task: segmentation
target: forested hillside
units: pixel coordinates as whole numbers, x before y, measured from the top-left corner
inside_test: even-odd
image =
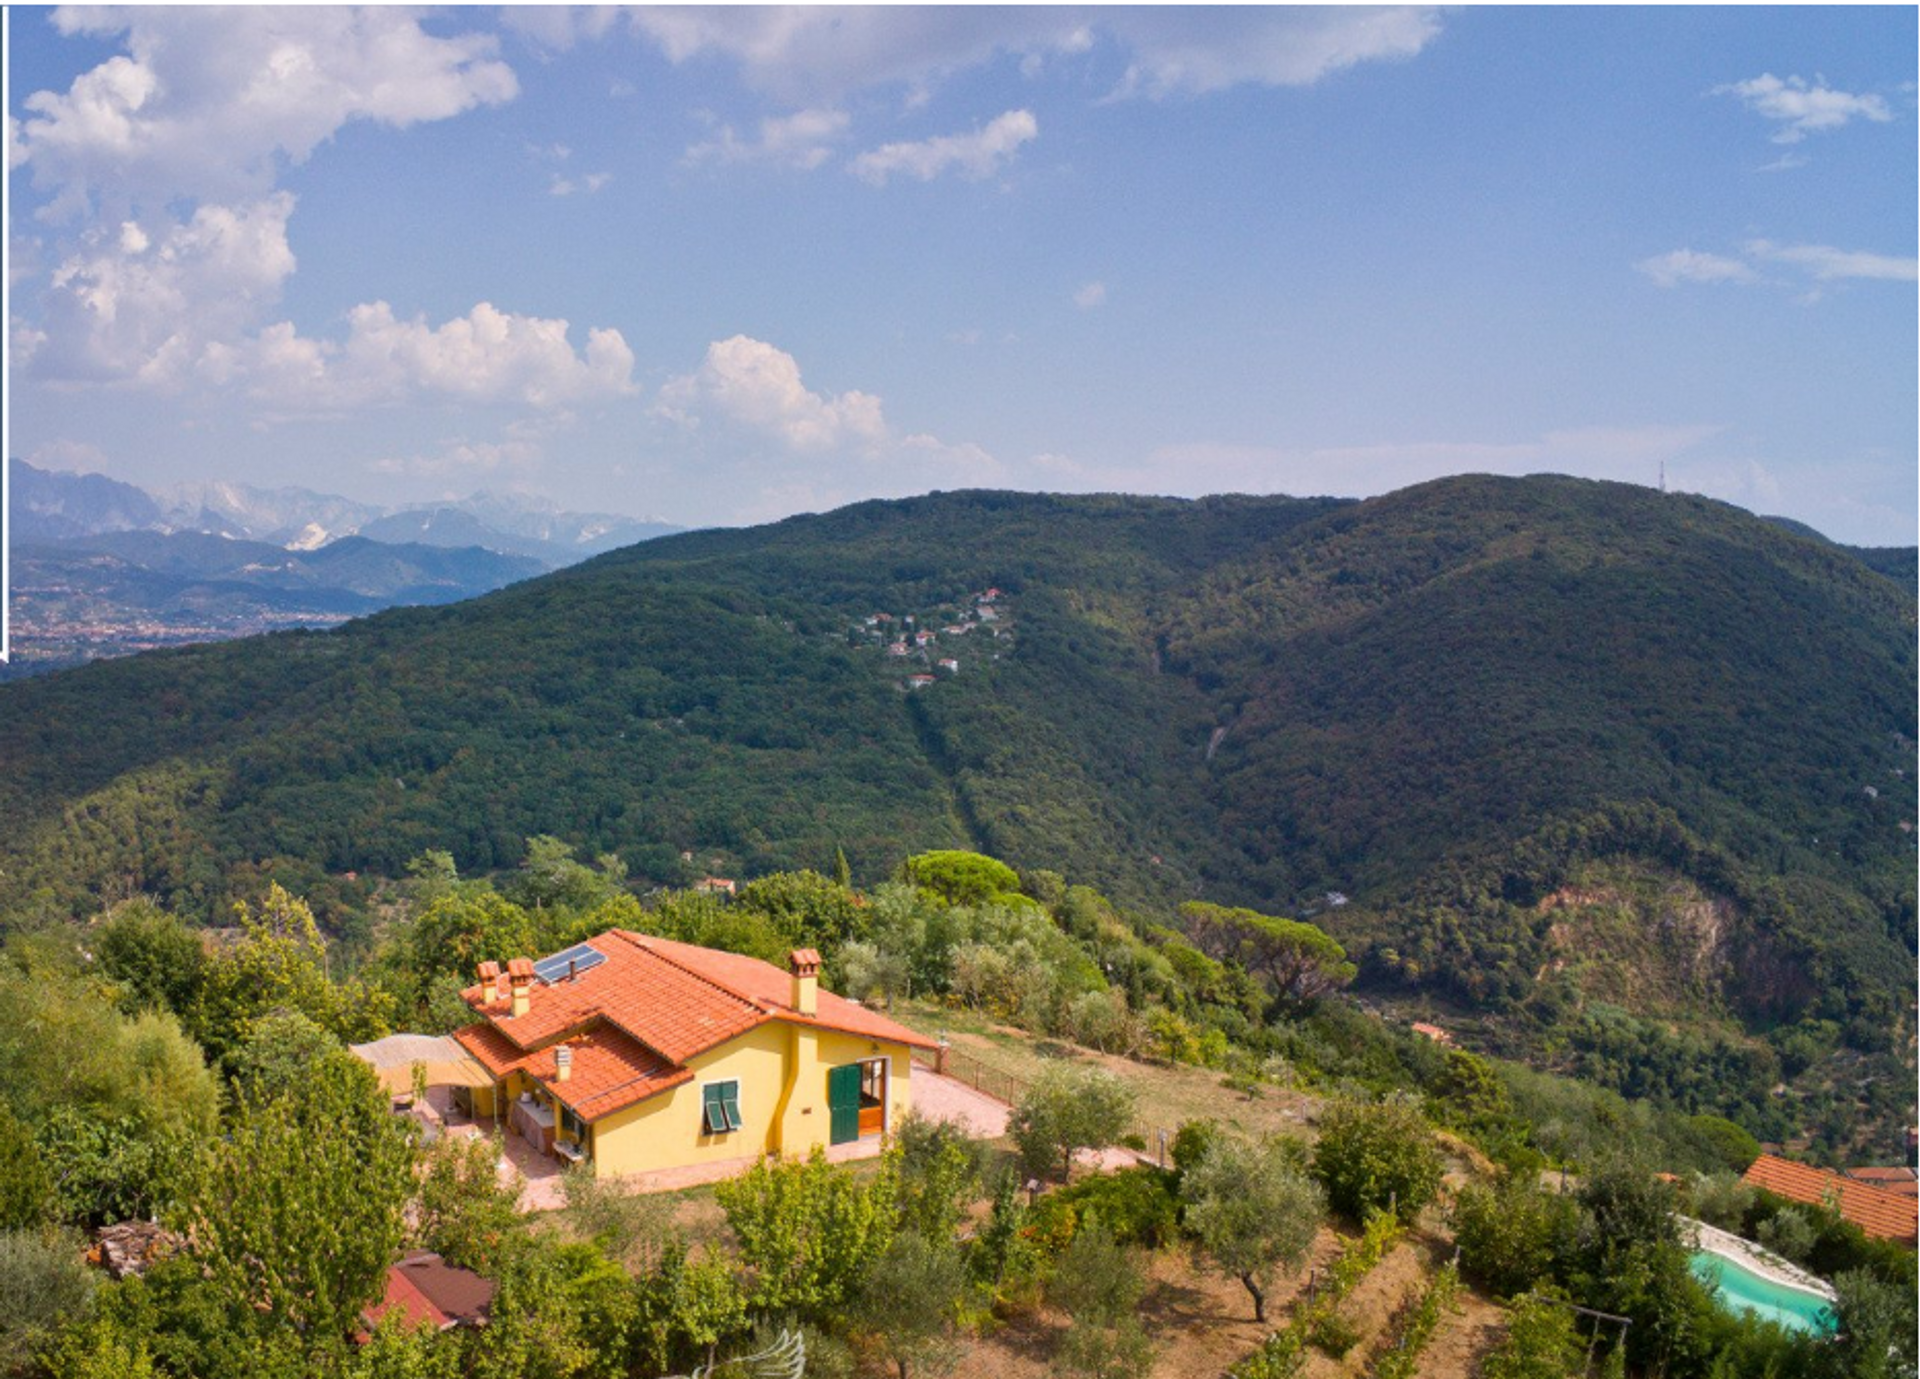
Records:
[[[444,847],[467,873],[518,864],[527,836],[551,833],[656,885],[849,860],[856,875],[880,877],[924,847],[973,846],[1023,867],[1061,866],[1148,915],[1193,898],[1318,917],[1360,960],[1362,985],[1490,1021],[1483,1036],[1688,1105],[1765,1103],[1773,1082],[1834,1055],[1902,1052],[1913,1024],[1914,595],[1842,549],[1710,501],[1576,480],[1460,478],[1361,503],[1277,498],[1156,499],[963,493],[867,504],[760,528],[666,537],[451,608],[398,610],[340,628],[160,654],[0,688],[0,904],[10,916],[80,914],[135,890],[211,919],[264,873],[288,878],[344,925],[356,906],[343,874],[394,877],[419,853]],[[907,618],[932,641],[888,654]],[[1824,1101],[1807,1114],[1845,1119],[1859,1108]]]

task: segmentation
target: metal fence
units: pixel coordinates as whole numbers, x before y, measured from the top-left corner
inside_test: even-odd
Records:
[[[1033,1085],[1031,1081],[985,1063],[973,1055],[949,1045],[941,1050],[942,1057],[936,1068],[943,1064],[945,1074],[1011,1106],[1016,1105]],[[1143,1148],[1139,1149],[1144,1161],[1157,1161],[1162,1167],[1166,1166],[1166,1147],[1171,1135],[1169,1131],[1135,1124],[1131,1134]]]
[[[945,1074],[1009,1105],[1017,1104],[1031,1087],[1030,1081],[984,1063],[972,1055],[949,1045],[944,1051]]]

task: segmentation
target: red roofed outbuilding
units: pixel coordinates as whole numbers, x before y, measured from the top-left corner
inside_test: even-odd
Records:
[[[410,1252],[388,1270],[382,1299],[365,1310],[362,1318],[370,1328],[396,1312],[411,1327],[429,1327],[439,1332],[461,1326],[477,1328],[486,1325],[497,1284],[472,1271],[452,1266],[435,1252],[419,1250]]]
[[[1745,1172],[1744,1182],[1796,1202],[1831,1207],[1870,1236],[1915,1246],[1920,1201],[1832,1172],[1771,1155],[1763,1155]]]

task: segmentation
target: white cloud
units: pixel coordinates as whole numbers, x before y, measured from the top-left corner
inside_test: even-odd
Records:
[[[660,7],[635,10],[633,24],[677,64],[715,53],[738,62],[749,85],[793,105],[829,104],[852,90],[900,83],[918,91],[929,88],[951,73],[982,64],[999,52],[1054,46],[1078,25],[1072,20],[1045,10],[918,6],[833,8],[797,7]]]
[[[163,387],[180,382],[210,342],[234,338],[278,300],[283,283],[296,267],[285,229],[295,204],[292,194],[280,192],[245,205],[201,205],[186,222],[156,219],[145,227],[133,221],[88,232],[53,270],[43,301],[45,341],[31,363],[37,375],[63,381],[142,382]]]
[[[564,52],[582,41],[598,39],[612,29],[621,16],[619,7],[607,5],[542,4],[506,7],[500,12],[504,26],[550,52]]]
[[[329,385],[350,400],[393,400],[421,393],[481,402],[510,401],[538,407],[552,407],[583,400],[620,396],[631,391],[632,353],[618,330],[590,329],[584,351],[577,354],[568,338],[569,322],[504,312],[483,301],[466,314],[435,327],[419,316],[400,320],[386,302],[379,301],[355,307],[349,314],[349,336],[337,351],[327,348]]]
[[[1913,259],[1822,245],[1784,245],[1758,238],[1743,245],[1744,259],[1683,248],[1640,261],[1633,266],[1663,289],[1684,284],[1739,284],[1804,285],[1803,278],[1818,284],[1854,279],[1913,282],[1920,277],[1920,265]],[[1776,265],[1797,272],[1802,278],[1769,277],[1763,270]]]
[[[81,473],[101,473],[112,469],[109,459],[100,448],[90,443],[64,439],[57,439],[37,446],[27,457],[28,462],[42,469]]]
[[[928,182],[951,168],[976,181],[994,174],[1025,143],[1037,137],[1037,122],[1028,110],[1013,110],[1000,115],[984,127],[967,134],[939,136],[922,141],[890,143],[858,156],[850,169],[869,184],[881,185],[898,172]]]
[[[741,335],[711,344],[700,370],[671,380],[662,390],[655,410],[658,415],[695,428],[707,417],[775,437],[797,452],[876,447],[887,435],[879,398],[856,390],[829,397],[806,389],[796,359],[773,345]]]
[[[1711,94],[1735,94],[1750,110],[1781,125],[1773,137],[1775,143],[1789,144],[1799,142],[1809,133],[1841,128],[1856,118],[1885,123],[1894,117],[1884,98],[1876,94],[1855,94],[1831,88],[1818,76],[1812,84],[1797,75],[1781,79],[1767,72],[1758,77],[1714,88]]]
[[[832,146],[846,135],[850,120],[843,111],[822,108],[801,110],[789,115],[761,119],[755,139],[741,139],[730,125],[721,125],[713,138],[687,148],[685,158],[689,163],[714,162],[727,163],[765,161],[805,170],[816,169],[832,155]]]
[[[864,497],[902,496],[936,487],[975,486],[1006,482],[1004,467],[982,447],[971,443],[950,444],[926,433],[897,434],[885,420],[880,397],[857,390],[828,396],[806,388],[796,359],[774,346],[744,335],[712,343],[699,370],[670,380],[659,395],[653,414],[700,437],[706,463],[739,466],[743,482],[757,485],[759,492],[739,507],[737,517],[782,516],[804,506],[830,506]],[[805,469],[779,472],[777,480],[766,468],[762,442],[770,438]]]
[[[1107,289],[1103,281],[1094,280],[1083,285],[1073,295],[1074,304],[1084,310],[1094,309],[1104,304],[1107,294]]]
[[[506,313],[485,302],[436,328],[419,318],[401,321],[384,301],[354,307],[344,342],[301,336],[290,322],[259,325],[271,312],[296,264],[286,236],[295,198],[285,191],[240,206],[201,205],[187,222],[132,222],[90,232],[53,272],[43,301],[45,330],[24,350],[16,329],[16,358],[38,378],[56,382],[89,382],[177,392],[190,387],[243,390],[276,407],[296,410],[434,397],[513,402],[544,408],[583,398],[616,396],[631,390],[632,355],[618,331],[590,330],[584,352],[577,353],[567,339],[568,322]]]
[[[1787,264],[1804,272],[1821,283],[1845,279],[1862,279],[1913,282],[1920,276],[1920,265],[1913,259],[1819,245],[1783,245],[1757,239],[1746,246],[1747,252],[1758,259]]]
[[[1748,284],[1758,280],[1758,276],[1747,263],[1729,257],[1687,249],[1680,249],[1637,262],[1635,268],[1660,286],[1669,288],[1685,283],[1724,284]]]
[[[853,90],[886,85],[907,86],[910,104],[947,77],[1005,55],[1016,58],[1023,74],[1036,75],[1049,58],[1083,56],[1105,40],[1125,54],[1129,66],[1117,95],[1200,95],[1242,83],[1303,86],[1361,62],[1411,58],[1440,32],[1439,10],[1426,7],[1196,7],[1148,8],[901,6],[897,7],[659,7],[633,11],[633,24],[677,64],[715,53],[738,61],[749,84],[795,105],[840,97]]]
[[[568,178],[557,173],[552,175],[548,190],[550,195],[557,197],[567,196],[583,191],[590,195],[600,192],[612,179],[611,174],[602,172],[584,175],[578,179]]]
[[[1409,59],[1423,50],[1440,32],[1439,10],[1425,7],[1215,7],[1120,9],[1101,18],[1135,55],[1116,95],[1142,94],[1155,97],[1205,94],[1241,84],[1306,87],[1344,69],[1369,61]]]
[[[61,32],[122,40],[126,49],[78,76],[66,92],[40,91],[26,98],[26,118],[10,130],[37,185],[54,192],[47,218],[85,217],[51,258],[37,320],[12,323],[12,355],[38,379],[177,393],[192,389],[246,394],[281,415],[444,398],[541,409],[630,393],[633,355],[618,331],[594,328],[576,351],[566,321],[502,311],[486,301],[439,325],[401,316],[385,301],[351,307],[344,337],[313,337],[272,315],[296,266],[286,232],[296,199],[270,187],[286,163],[301,161],[348,122],[365,120],[401,128],[512,99],[518,86],[490,34],[431,35],[409,9],[265,8],[61,9],[52,18]],[[608,173],[555,175],[555,194],[603,189]],[[541,161],[564,163],[570,150],[557,145],[530,150]]]
[[[369,462],[367,467],[376,473],[412,476],[468,476],[506,472],[524,472],[537,468],[543,457],[541,446],[530,441],[510,437],[499,441],[450,440],[431,453],[380,457]]]
[[[219,200],[255,195],[272,185],[278,159],[299,162],[349,121],[365,119],[401,128],[509,100],[518,92],[514,73],[494,56],[497,41],[485,34],[434,37],[421,28],[417,14],[401,8],[255,7],[57,9],[53,23],[66,34],[125,38],[128,54],[116,55],[75,79],[68,91],[31,93],[18,131],[36,186],[59,191],[48,212],[55,218],[78,213],[97,200],[114,216],[132,206],[184,197]]]

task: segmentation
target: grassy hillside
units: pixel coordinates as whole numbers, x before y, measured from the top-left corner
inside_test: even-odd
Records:
[[[1149,915],[1194,895],[1284,913],[1325,908],[1329,891],[1354,902],[1320,918],[1358,950],[1366,981],[1563,1030],[1641,989],[1648,1014],[1687,1015],[1730,1036],[1813,1021],[1863,1048],[1886,1048],[1912,1027],[1915,656],[1913,594],[1840,549],[1710,501],[1574,480],[1456,478],[1365,502],[946,494],[651,542],[454,607],[390,612],[338,629],[148,656],[0,688],[0,905],[12,914],[80,912],[131,889],[217,912],[235,865],[397,875],[422,850],[446,847],[468,872],[516,863],[527,835],[551,832],[661,884],[706,872],[830,865],[839,847],[860,876],[882,876],[912,850],[965,844],[1027,867],[1062,867]],[[1583,928],[1550,901],[1598,868],[1621,867],[1688,904],[1724,907],[1693,986],[1650,985],[1667,910],[1619,905]],[[909,615],[938,640],[908,657],[883,648]],[[960,669],[910,693],[902,680],[949,656]],[[1602,1021],[1595,1058],[1626,1036]],[[999,588],[990,624],[973,596]]]

